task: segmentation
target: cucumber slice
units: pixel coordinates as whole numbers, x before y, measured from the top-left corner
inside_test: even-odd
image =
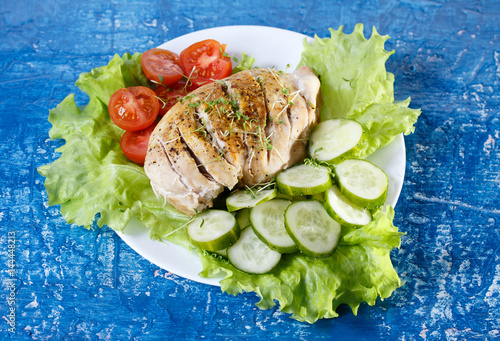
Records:
[[[227,253],[229,261],[239,270],[252,274],[262,274],[270,271],[278,264],[281,259],[281,255],[279,252],[272,250],[264,243],[257,236],[252,228],[247,228],[242,231],[239,239],[233,246],[229,247]]]
[[[286,228],[285,228],[284,215],[286,209],[291,203],[291,201],[284,199],[273,199],[262,204],[253,207],[250,212],[250,220],[255,233],[258,237],[272,249],[281,253],[290,253],[295,252],[298,250],[296,245],[287,232]]]
[[[331,218],[326,211],[322,203],[316,200],[306,200],[292,203],[287,209],[285,213],[285,223],[287,231],[298,247],[304,254],[317,258],[330,256],[335,251],[340,239],[341,229],[340,224]]]
[[[228,211],[212,209],[203,212],[194,218],[187,226],[187,234],[192,244],[202,249],[209,251],[218,251],[226,248],[235,243],[238,239],[240,234],[240,230],[237,222],[234,216]]]
[[[341,192],[348,200],[361,207],[372,209],[379,207],[384,203],[387,195],[388,183],[388,178],[384,171],[369,161],[357,159],[348,159],[335,166],[335,172],[338,185]]]
[[[242,230],[251,225],[250,218],[250,210],[249,208],[245,208],[237,211],[235,216],[237,221],[240,228],[240,230]]]
[[[329,188],[332,183],[329,168],[324,166],[316,165],[301,164],[289,168],[278,173],[276,180],[277,182],[278,190],[282,193],[290,195],[311,195],[323,192]]]
[[[342,225],[356,228],[361,227],[371,222],[372,218],[371,214],[369,210],[358,206],[348,200],[340,191],[336,185],[334,185],[325,192],[325,198],[324,203],[327,211],[331,217]]]
[[[310,136],[308,144],[308,152],[311,157],[317,160],[331,162],[345,154],[357,146],[363,134],[363,128],[360,123],[350,119],[343,119],[339,118],[324,121],[316,125]]]
[[[229,212],[231,212],[246,208],[252,207],[259,204],[267,201],[273,198],[278,194],[276,188],[272,189],[239,190],[229,195],[226,200],[226,205]]]

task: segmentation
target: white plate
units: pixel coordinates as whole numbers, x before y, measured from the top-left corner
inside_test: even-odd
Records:
[[[227,26],[197,31],[172,40],[158,46],[179,53],[188,46],[198,41],[211,38],[228,45],[226,51],[230,56],[240,57],[242,51],[256,58],[256,65],[263,67],[275,67],[284,71],[289,63],[293,71],[300,61],[304,38],[313,39],[295,32],[275,28],[258,26]],[[203,278],[197,275],[202,269],[201,261],[197,255],[188,251],[184,248],[171,243],[154,241],[149,238],[148,229],[136,220],[132,220],[125,228],[126,234],[118,233],[121,238],[133,249],[142,256],[154,264],[176,275],[202,283],[219,286],[219,278]],[[406,162],[406,155],[403,135],[399,135],[392,143],[374,153],[368,158],[386,172],[389,178],[388,194],[386,203],[395,207],[403,185]]]

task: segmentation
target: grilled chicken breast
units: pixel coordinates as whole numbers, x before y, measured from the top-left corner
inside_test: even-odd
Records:
[[[170,109],[158,124],[150,138],[144,169],[157,196],[162,197],[181,212],[191,216],[212,206],[214,199],[227,188],[231,189],[239,187],[259,185],[269,181],[277,172],[303,160],[306,156],[306,144],[310,131],[319,119],[318,103],[320,83],[310,67],[300,67],[295,72],[286,74],[272,69],[257,68],[240,72],[224,79],[198,88]]]

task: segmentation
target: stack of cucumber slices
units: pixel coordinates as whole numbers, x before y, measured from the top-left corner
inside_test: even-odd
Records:
[[[271,271],[280,261],[283,254],[301,252],[305,255],[317,258],[328,257],[333,254],[340,240],[342,227],[360,228],[372,221],[371,211],[383,205],[386,198],[388,186],[388,178],[384,171],[369,161],[347,157],[363,141],[363,127],[358,122],[347,119],[331,119],[318,124],[311,134],[308,145],[309,161],[289,168],[278,173],[274,188],[266,187],[235,191],[226,198],[227,211],[218,209],[211,209],[195,216],[187,226],[187,232],[192,244],[204,250],[217,253],[227,258],[232,265],[242,271],[252,274],[262,274]]]

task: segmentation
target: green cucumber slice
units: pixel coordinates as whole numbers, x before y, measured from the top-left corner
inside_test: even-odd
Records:
[[[242,230],[251,225],[250,218],[250,210],[249,208],[245,208],[237,211],[235,216],[237,221],[240,228],[240,230]]]
[[[234,216],[228,211],[212,209],[203,212],[195,217],[187,226],[187,233],[190,240],[193,245],[208,251],[219,251],[226,248],[235,243],[238,239],[240,234],[240,230],[237,222]]]
[[[318,258],[327,257],[334,253],[339,242],[341,233],[341,228],[340,224],[331,218],[320,201],[314,200],[306,200],[292,203],[287,209],[285,213],[285,225],[288,232],[297,245],[300,251],[307,255]]]
[[[300,164],[289,168],[278,173],[276,180],[279,191],[284,194],[291,195],[311,195],[323,192],[331,186],[332,182],[329,168],[319,165]]]
[[[279,252],[272,250],[263,242],[257,236],[252,228],[245,228],[241,233],[239,240],[227,250],[228,259],[236,268],[247,273],[254,274],[261,274],[269,272],[278,264],[281,259],[281,255]]]
[[[331,217],[342,225],[357,228],[361,227],[371,222],[372,218],[370,211],[368,209],[360,207],[351,202],[342,194],[337,186],[335,184],[325,192],[325,198],[324,203],[327,211]]]
[[[273,199],[262,204],[253,207],[250,212],[250,220],[255,233],[258,237],[272,249],[281,253],[292,253],[298,250],[296,245],[287,232],[286,228],[285,228],[284,215],[286,209],[291,203],[291,201],[284,199]]]
[[[372,209],[380,207],[385,201],[387,195],[388,183],[388,178],[385,172],[369,161],[358,159],[348,159],[336,165],[335,168],[336,179],[341,192],[348,200],[361,207]]]
[[[356,147],[361,140],[363,133],[363,128],[360,123],[350,119],[337,118],[339,119],[330,119],[317,124],[311,133],[308,144],[308,152],[311,157],[317,160],[322,161],[333,162],[349,151]]]
[[[246,208],[252,207],[259,204],[267,201],[273,198],[277,195],[277,188],[271,189],[265,189],[243,190],[239,190],[229,195],[226,200],[226,205],[229,212],[231,212]]]

